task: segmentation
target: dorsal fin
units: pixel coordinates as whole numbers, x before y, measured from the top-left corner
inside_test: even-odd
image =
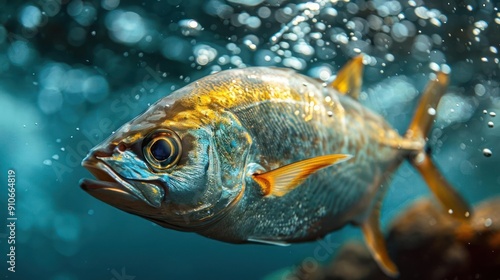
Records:
[[[358,99],[361,89],[362,84],[363,64],[363,55],[360,55],[350,60],[350,61],[345,65],[340,69],[335,79],[332,83],[331,86],[338,91],[343,94],[348,95],[355,99]]]
[[[342,154],[333,154],[331,155],[320,156],[300,161],[290,164],[281,167],[261,174],[254,174],[252,177],[260,186],[264,195],[269,195],[282,196],[286,194],[302,183],[308,176],[325,167],[350,159],[353,156]]]

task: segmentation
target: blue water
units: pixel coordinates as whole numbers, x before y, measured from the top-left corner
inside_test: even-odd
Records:
[[[330,235],[323,241],[284,247],[226,244],[196,235],[164,229],[145,220],[122,212],[93,198],[79,188],[79,179],[92,176],[79,165],[88,150],[120,126],[147,108],[149,104],[196,79],[223,69],[258,65],[288,67],[326,81],[351,57],[362,51],[368,56],[361,102],[380,113],[403,134],[407,127],[419,95],[433,70],[451,70],[451,86],[438,111],[439,116],[430,137],[434,159],[447,178],[471,204],[500,194],[500,178],[496,170],[500,164],[500,124],[492,113],[500,114],[499,56],[500,42],[499,3],[484,1],[450,4],[413,1],[356,1],[338,3],[272,0],[194,1],[167,0],[137,2],[113,0],[93,1],[50,1],[0,2],[0,221],[7,226],[16,217],[15,238],[8,239],[11,233],[4,225],[0,231],[0,275],[6,279],[261,279],[281,269],[295,266],[307,256],[326,263],[346,239],[360,238],[359,229],[349,226]],[[416,199],[430,195],[420,177],[408,164],[404,164],[395,175],[385,199],[382,214],[384,227]],[[8,170],[15,171],[15,215],[9,216],[8,208]],[[15,245],[15,272],[9,271],[7,261],[11,245]],[[484,156],[484,149],[490,149],[492,156]]]

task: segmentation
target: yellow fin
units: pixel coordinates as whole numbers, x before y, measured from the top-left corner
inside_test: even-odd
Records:
[[[433,163],[428,154],[422,152],[413,159],[412,163],[422,176],[432,192],[444,207],[449,214],[454,217],[461,220],[466,220],[472,215],[471,210],[468,205],[463,199],[452,187],[441,174]]]
[[[435,79],[429,82],[420,100],[414,116],[409,128],[406,133],[406,137],[418,140],[422,139],[427,136],[428,133],[433,124],[435,117],[438,104],[441,98],[446,92],[448,81],[448,75],[443,72],[438,72]]]
[[[471,214],[471,210],[463,198],[455,191],[438,170],[433,163],[429,155],[426,152],[422,151],[410,157],[411,164],[420,172],[431,191],[445,208],[445,210],[454,217],[465,221]],[[443,72],[438,72],[435,77],[427,86],[422,96],[413,119],[405,136],[408,139],[419,142],[425,142],[425,138],[430,130],[434,121],[438,104],[441,98],[446,92],[449,78],[447,74]]]
[[[391,277],[397,277],[399,273],[398,269],[394,263],[390,258],[387,249],[384,237],[381,231],[379,221],[381,202],[381,197],[377,200],[373,210],[367,220],[362,223],[361,226],[366,243],[370,252],[377,263],[381,269],[384,273]]]
[[[355,99],[358,99],[360,92],[362,84],[363,64],[363,56],[359,55],[351,60],[339,70],[336,79],[332,82],[331,86],[342,94],[346,94],[350,96]]]
[[[325,167],[350,159],[352,156],[344,154],[331,154],[333,155],[320,156],[300,161],[260,174],[255,174],[252,176],[262,189],[263,194],[267,195],[271,194],[277,196],[282,196],[286,194],[302,183],[308,176]]]

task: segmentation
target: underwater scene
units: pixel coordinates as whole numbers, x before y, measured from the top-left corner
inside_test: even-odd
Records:
[[[325,0],[307,1],[267,0],[42,0],[14,1],[0,0],[0,245],[0,279],[105,280],[207,279],[500,279],[500,115],[500,0]]]

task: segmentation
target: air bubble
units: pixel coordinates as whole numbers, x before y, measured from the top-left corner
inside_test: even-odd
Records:
[[[475,94],[478,96],[483,96],[486,92],[486,87],[485,89],[484,85],[480,84],[476,84],[474,87]],[[486,111],[487,110],[483,111],[486,115]]]
[[[195,36],[199,34],[203,29],[203,27],[196,20],[192,19],[183,19],[178,22],[178,26],[180,27],[181,31],[184,36]]]
[[[435,62],[431,62],[429,65],[430,69],[436,72],[438,72],[440,70],[440,66],[436,63]]]
[[[492,155],[492,151],[490,150],[491,149],[485,148],[483,150],[483,155],[486,157],[491,157]]]
[[[451,72],[451,67],[447,64],[441,64],[441,71],[446,74],[450,74]]]
[[[494,127],[494,123],[491,121],[488,122],[488,127],[493,128]]]
[[[496,115],[496,113],[494,112],[490,112],[489,114],[491,117],[495,117]]]
[[[484,225],[486,227],[490,227],[492,225],[492,221],[491,218],[487,218],[486,220],[485,218]]]
[[[37,7],[30,5],[25,7],[24,7],[20,15],[20,21],[23,26],[27,28],[35,28],[41,23],[42,19],[42,12]]]

